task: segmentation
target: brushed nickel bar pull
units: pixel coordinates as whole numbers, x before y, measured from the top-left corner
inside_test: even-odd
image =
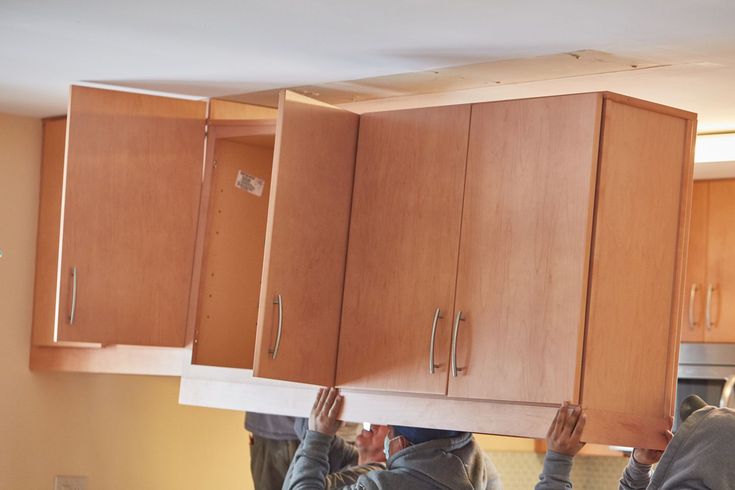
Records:
[[[698,284],[692,284],[690,292],[689,310],[688,314],[689,322],[691,328],[696,328],[697,324],[696,318],[694,313],[696,294],[698,290]]]
[[[442,318],[440,308],[436,308],[433,319],[430,345],[429,356],[429,373],[434,374],[436,368],[440,366],[435,363],[435,342],[436,332],[438,320]]]
[[[77,299],[77,268],[72,266],[72,292],[71,307],[69,317],[69,326],[74,324]]]
[[[712,321],[711,308],[712,298],[714,287],[712,284],[709,284],[707,289],[706,308],[706,326],[709,331],[711,331],[714,325]]]
[[[452,354],[451,355],[451,369],[453,377],[457,377],[459,372],[464,370],[466,368],[459,368],[457,364],[457,340],[458,332],[460,321],[464,321],[463,312],[460,310],[457,315],[455,321],[453,329],[451,347]]]
[[[273,301],[273,305],[278,305],[278,326],[276,339],[274,348],[269,350],[272,357],[272,359],[276,359],[278,352],[280,344],[282,332],[283,322],[283,304],[282,297],[279,293]]]

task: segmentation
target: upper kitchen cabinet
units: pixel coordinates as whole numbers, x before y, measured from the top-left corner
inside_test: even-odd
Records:
[[[580,404],[589,415],[587,441],[663,447],[664,428],[673,407],[683,286],[683,263],[692,181],[692,150],[696,115],[606,92],[473,104],[468,125],[466,105],[362,115],[360,130],[337,377],[338,386],[349,388],[447,395],[449,400],[487,401],[489,408],[509,404],[530,417],[530,406],[551,408],[566,400]]]
[[[193,363],[228,367],[253,368],[256,376],[331,386],[334,380],[359,116],[290,92],[284,92],[280,96],[276,124],[265,122],[212,121],[208,144],[206,173],[200,223],[200,242],[195,263],[195,304],[191,317],[195,318]]]
[[[56,221],[56,234],[47,226],[39,230],[39,260],[43,257],[46,265],[37,271],[34,343],[38,345],[89,343],[180,347],[184,345],[201,182],[207,102],[187,100],[73,86],[71,90],[66,132],[66,156],[62,171],[44,176],[48,188],[59,187],[58,196],[44,195],[39,226]],[[53,138],[62,123],[48,123],[44,165],[50,164],[54,153],[61,151],[60,138]]]
[[[695,182],[693,186],[690,226],[685,277],[685,301],[683,307],[683,314],[681,332],[681,341],[686,342],[703,342],[705,337],[705,317],[707,289],[706,281],[707,269],[707,249],[709,186],[708,182]]]
[[[453,305],[470,112],[470,105],[463,105],[365,114],[361,116],[353,202],[339,349],[337,384],[342,386],[406,392],[445,394],[448,368],[449,332]]]
[[[735,219],[735,181],[728,180],[709,182],[709,196],[707,260],[707,288],[705,298],[705,339],[711,342],[735,342]]]
[[[694,186],[694,201],[692,212],[687,270],[687,304],[683,319],[682,340],[690,342],[735,342],[735,227],[733,219],[735,212],[735,180],[698,181]]]

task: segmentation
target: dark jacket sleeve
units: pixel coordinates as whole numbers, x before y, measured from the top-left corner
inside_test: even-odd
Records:
[[[324,490],[327,486],[327,477],[330,473],[348,465],[356,463],[357,459],[357,452],[355,448],[340,438],[323,434],[313,431],[307,431],[305,436],[300,445],[290,466],[282,490]],[[351,485],[343,488],[352,488]],[[344,461],[348,462],[339,466]]]
[[[649,485],[651,478],[651,465],[646,465],[638,463],[631,454],[631,456],[621,478],[619,485],[619,490],[645,490]]]
[[[563,490],[572,489],[572,484],[570,476],[572,467],[573,459],[572,457],[548,450],[545,456],[543,469],[538,482],[535,488],[537,490]]]

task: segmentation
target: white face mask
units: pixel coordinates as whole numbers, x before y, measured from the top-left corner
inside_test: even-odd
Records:
[[[387,434],[384,439],[384,453],[386,458],[386,462],[390,457],[390,444],[395,440],[399,438],[401,436],[397,436],[393,438],[390,438]]]

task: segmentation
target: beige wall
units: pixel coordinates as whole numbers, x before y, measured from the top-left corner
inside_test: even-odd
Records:
[[[0,416],[0,490],[52,490],[55,474],[88,475],[90,490],[251,489],[247,436],[242,427],[243,417],[241,413],[178,406],[178,379],[157,377],[32,373],[28,368],[42,127],[41,120],[0,115],[0,249],[4,252],[0,262]]]

